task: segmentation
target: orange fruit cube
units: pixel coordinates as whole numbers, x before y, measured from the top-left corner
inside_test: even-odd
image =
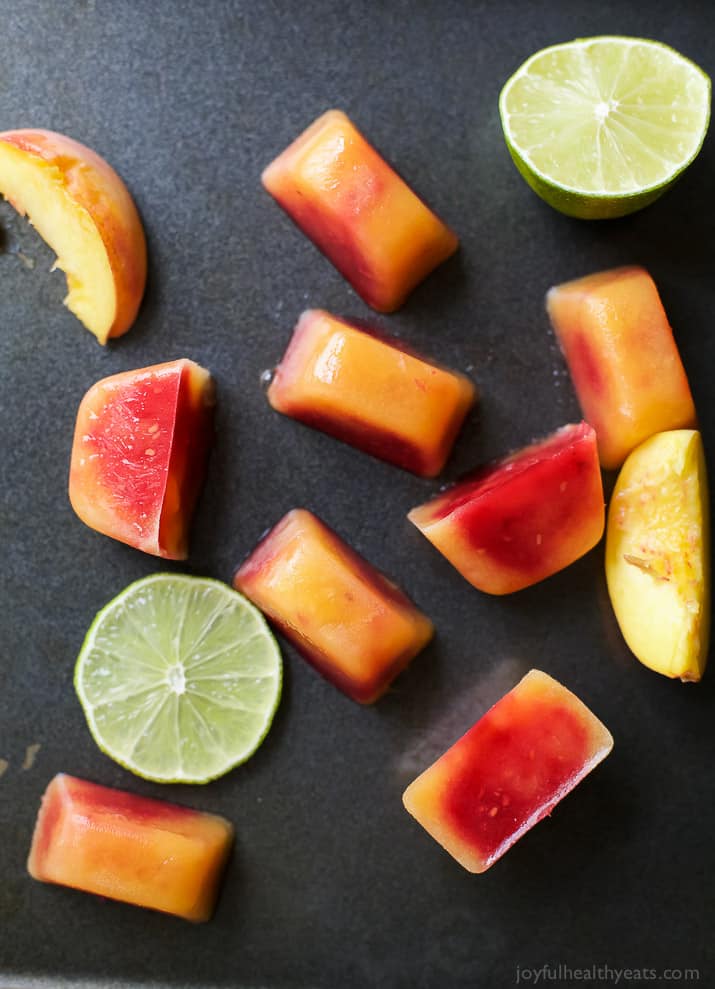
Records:
[[[275,373],[267,395],[272,408],[358,447],[368,453],[423,476],[434,476],[441,471],[464,419],[476,396],[475,385],[463,375],[436,365],[404,349],[399,342],[355,326],[324,311],[312,310],[301,315],[289,346]]]
[[[162,801],[142,797],[59,773],[50,783],[42,799],[28,862],[28,869],[32,877],[43,882],[60,884],[113,899],[173,914],[195,922],[208,921],[213,911],[220,881],[233,841],[233,826],[223,818]]]
[[[262,540],[235,574],[234,586],[264,612],[294,646],[325,677],[354,700],[365,704],[374,702],[433,636],[433,625],[394,584],[341,540],[329,527],[307,510],[297,509],[288,513]]]
[[[320,117],[263,171],[262,179],[265,188],[351,284],[369,306],[387,313],[400,307],[413,288],[437,266],[457,250],[458,238],[424,203],[372,147],[342,111],[330,110]]]
[[[654,280],[643,268],[634,266],[601,272],[554,287],[547,294],[548,313],[567,362],[584,417],[596,429],[601,465],[608,469],[618,468],[635,447],[657,432],[695,427],[696,413],[686,374]]]

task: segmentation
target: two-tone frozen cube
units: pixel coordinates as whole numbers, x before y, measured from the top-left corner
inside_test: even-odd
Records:
[[[402,799],[407,810],[466,870],[476,873],[485,871],[567,794],[610,752],[614,742],[608,730],[574,694],[543,672],[532,670],[463,736],[407,788]]]
[[[476,397],[475,385],[464,375],[443,367],[411,351],[399,341],[358,326],[318,309],[302,313],[285,355],[277,368],[267,394],[273,408],[380,458],[423,476],[434,476],[442,470],[464,418]]]
[[[301,653],[328,680],[358,702],[371,704],[433,636],[433,625],[394,583],[368,563],[316,516],[302,508],[289,512],[261,541],[235,574],[234,586],[260,608]]]
[[[437,266],[457,250],[458,238],[425,204],[375,150],[342,111],[331,110],[321,116],[266,168],[261,179],[266,189],[351,284],[366,303],[379,311],[389,312],[399,308],[413,288]]]
[[[33,878],[78,889],[97,895],[172,914],[198,923],[210,919],[234,836],[233,826],[222,817],[92,783],[61,773],[52,780],[42,798],[27,867]]]

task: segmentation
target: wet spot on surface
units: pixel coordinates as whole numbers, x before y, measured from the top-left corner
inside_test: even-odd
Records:
[[[24,759],[22,764],[21,769],[25,771],[30,770],[34,764],[38,753],[41,747],[40,743],[35,743],[27,746]]]

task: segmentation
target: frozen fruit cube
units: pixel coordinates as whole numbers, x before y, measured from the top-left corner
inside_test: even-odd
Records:
[[[574,694],[543,672],[532,670],[429,768],[406,789],[402,801],[409,812],[468,872],[484,872],[586,776],[612,750],[613,740],[607,729]]]
[[[547,295],[548,312],[567,362],[584,417],[596,430],[601,463],[607,469],[618,468],[634,448],[656,432],[693,427],[696,422],[695,410],[686,374],[665,312],[653,279],[642,267],[626,267],[590,275],[552,288]]]
[[[195,922],[208,921],[214,908],[220,881],[233,842],[233,826],[223,818],[162,801],[137,796],[59,773],[50,783],[42,799],[28,862],[28,870],[35,880],[67,886],[113,899],[173,914]]]
[[[342,541],[331,529],[309,511],[298,509],[289,512],[262,540],[235,574],[234,586],[260,608],[320,673],[355,700],[364,704],[374,702],[433,636],[433,625],[396,586]]]
[[[548,577],[581,557],[601,539],[605,524],[604,498],[594,430],[585,423],[564,426],[546,439],[525,448],[503,460],[474,472],[433,500],[412,510],[407,516],[431,543],[448,559],[465,578],[482,591],[499,595],[516,591]]]
[[[203,484],[213,433],[214,386],[209,372],[189,359],[182,359],[113,375],[94,384],[83,398],[78,412],[70,465],[69,496],[76,514],[91,528],[145,552],[169,559],[184,559],[188,553],[188,535],[191,518]]]
[[[358,447],[375,456],[426,477],[440,473],[476,392],[473,383],[463,375],[436,365],[405,349],[397,340],[385,338],[322,311],[312,310],[301,315],[289,346],[267,392],[273,408]]]
[[[455,235],[422,201],[364,138],[344,113],[332,109],[320,117],[264,170],[262,180],[265,187],[304,232],[332,262],[366,302],[377,310],[387,312],[397,309],[416,285],[457,249],[458,241]]]

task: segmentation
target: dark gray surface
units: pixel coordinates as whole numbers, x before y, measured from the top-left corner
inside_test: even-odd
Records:
[[[436,488],[270,412],[258,376],[280,357],[298,312],[310,305],[367,318],[369,311],[259,187],[260,169],[317,115],[331,105],[346,109],[368,136],[460,234],[463,250],[414,293],[404,311],[378,322],[448,365],[472,370],[484,393],[479,420],[470,418],[447,472],[448,477],[579,416],[543,311],[543,292],[555,282],[619,263],[644,262],[660,286],[694,389],[711,464],[715,429],[712,382],[714,152],[712,135],[688,175],[660,202],[632,218],[601,225],[569,220],[544,206],[519,178],[504,147],[497,115],[498,88],[527,55],[549,43],[595,33],[632,33],[671,43],[713,73],[715,19],[704,3],[550,2],[277,3],[3,2],[0,127],[45,126],[71,134],[104,154],[130,185],[145,221],[150,251],[150,284],[139,322],[127,337],[103,350],[60,304],[64,279],[47,273],[51,256],[29,227],[0,205],[5,252],[0,255],[0,546],[0,756],[10,763],[0,782],[0,984],[77,982],[317,989],[443,989],[514,985],[517,966],[697,967],[701,985],[713,985],[713,670],[698,687],[668,682],[631,659],[608,607],[600,548],[560,575],[508,599],[491,599],[470,588],[406,521],[404,513]],[[331,688],[286,647],[286,690],[273,732],[251,763],[206,788],[159,787],[134,778],[100,754],[90,738],[71,685],[74,658],[96,609],[132,580],[161,568],[161,563],[89,531],[73,515],[65,493],[74,415],[83,391],[104,374],[187,355],[213,370],[219,387],[219,436],[193,536],[190,571],[226,579],[262,531],[292,506],[309,506],[401,584],[436,622],[438,638],[376,707],[363,710]],[[617,744],[611,758],[486,876],[469,877],[407,816],[399,800],[404,786],[534,664],[572,687],[611,728]],[[224,813],[236,823],[238,842],[216,918],[203,928],[30,881],[24,863],[41,791],[58,770]],[[20,768],[30,744],[41,744],[32,770]],[[30,271],[16,254],[18,248],[37,263]]]

